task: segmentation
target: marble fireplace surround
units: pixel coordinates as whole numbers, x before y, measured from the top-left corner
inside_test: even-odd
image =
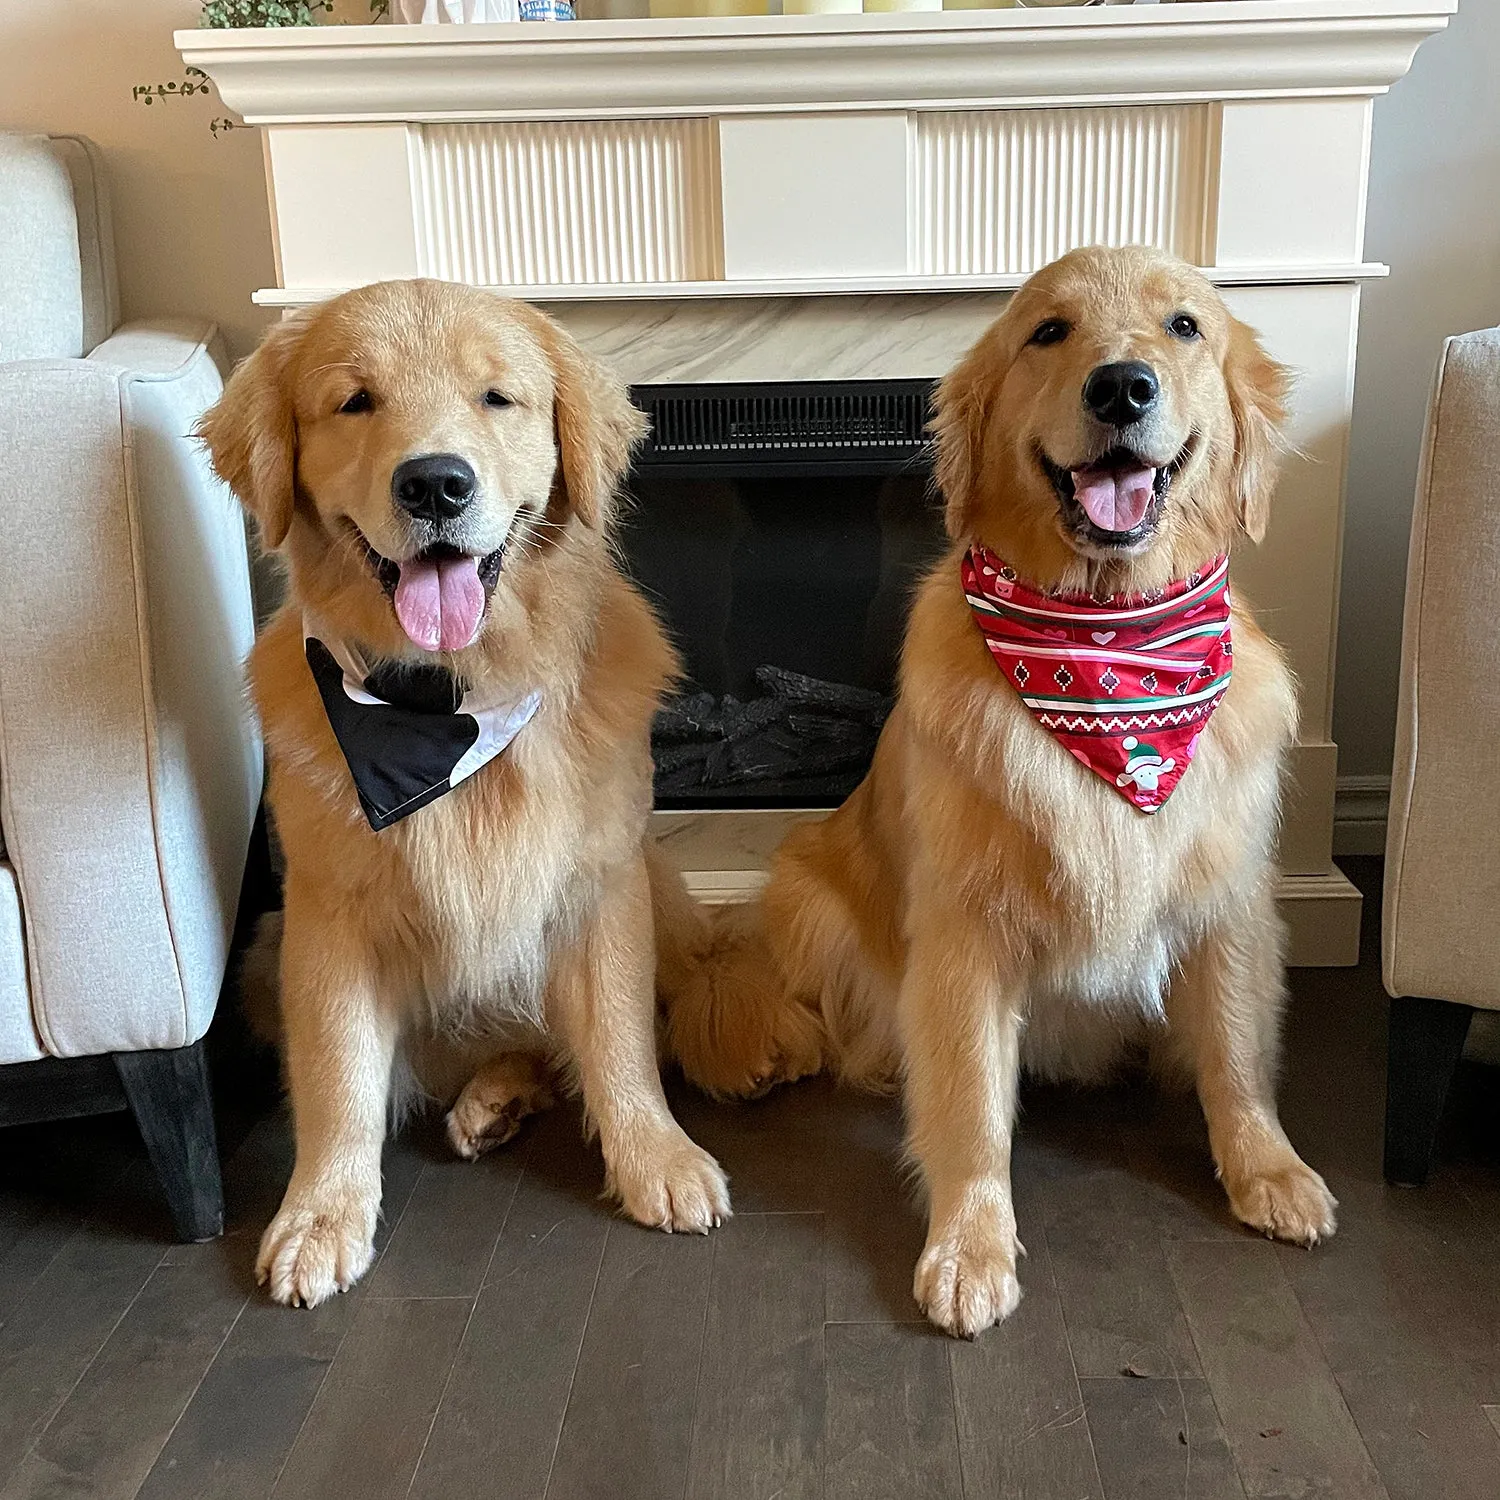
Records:
[[[1154,242],[1199,264],[1297,377],[1286,462],[1266,543],[1235,558],[1236,581],[1289,654],[1301,684],[1302,720],[1282,838],[1282,899],[1295,963],[1355,962],[1360,896],[1331,863],[1335,750],[1331,728],[1344,480],[1361,283],[1386,271],[1363,257],[1371,101],[1405,73],[1421,40],[1446,24],[1456,0],[1222,0],[1119,8],[580,22],[563,25],[337,27],[176,33],[183,60],[212,77],[226,104],[263,129],[278,283],[255,294],[261,304],[293,308],[374,279],[425,274],[484,285],[541,303],[633,383],[937,377],[948,370],[1032,269],[1077,243]],[[755,889],[791,813],[657,813],[660,834],[702,899],[740,900]]]

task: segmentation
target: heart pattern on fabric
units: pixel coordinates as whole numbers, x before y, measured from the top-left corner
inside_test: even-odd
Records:
[[[1115,639],[1117,632],[1113,630],[1103,632],[1091,632],[1091,637],[1094,642],[1101,646],[1107,645]]]

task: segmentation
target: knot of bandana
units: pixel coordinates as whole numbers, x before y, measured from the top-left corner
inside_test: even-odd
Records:
[[[1059,744],[1145,814],[1159,810],[1191,764],[1201,733],[1230,683],[1232,653],[1227,556],[1220,556],[1187,577],[1156,591],[1098,599],[1087,595],[1041,592],[1020,581],[1013,569],[977,545],[962,560],[962,580],[972,614],[997,665],[1039,723]]]

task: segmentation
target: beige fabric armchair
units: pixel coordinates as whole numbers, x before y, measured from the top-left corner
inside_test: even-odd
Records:
[[[190,434],[221,389],[222,351],[213,325],[184,319],[118,325],[108,198],[98,153],[83,139],[0,135],[0,535],[0,1124],[108,1107],[133,1107],[184,1237],[217,1234],[223,1216],[202,1041],[218,1000],[261,783],[260,747],[243,695],[241,662],[252,641],[253,619],[244,533],[239,514]]]
[[[1475,1009],[1500,1010],[1500,863],[1495,796],[1500,797],[1500,639],[1496,631],[1496,593],[1500,578],[1500,328],[1449,338],[1444,348],[1429,409],[1416,495],[1406,593],[1399,715],[1388,830],[1383,922],[1383,970],[1391,1005],[1385,1156],[1386,1176],[1394,1182],[1425,1181],[1446,1095]]]

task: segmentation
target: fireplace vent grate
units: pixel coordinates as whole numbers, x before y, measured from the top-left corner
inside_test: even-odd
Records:
[[[631,395],[651,420],[650,434],[637,459],[637,469],[668,468],[680,472],[747,474],[838,470],[847,473],[893,472],[927,465],[929,458],[926,428],[933,384],[926,380],[868,381],[637,386]]]

